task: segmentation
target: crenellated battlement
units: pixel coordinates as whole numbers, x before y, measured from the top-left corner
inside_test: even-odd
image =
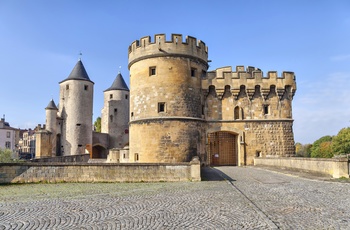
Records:
[[[167,56],[183,56],[198,60],[207,66],[208,52],[208,48],[203,41],[202,41],[190,36],[186,36],[185,41],[183,41],[183,36],[180,34],[171,34],[171,40],[166,40],[166,34],[155,34],[152,42],[150,36],[143,37],[139,40],[134,41],[129,47],[128,53],[129,61],[129,68],[134,63],[140,60],[148,58]]]
[[[202,88],[206,90],[211,86],[214,86],[217,92],[224,92],[225,87],[229,86],[232,91],[239,92],[243,86],[247,92],[255,92],[256,87],[259,86],[260,90],[264,92],[270,92],[271,87],[274,87],[276,92],[280,95],[284,94],[284,92],[287,88],[291,90],[292,95],[294,95],[296,90],[296,80],[294,72],[286,71],[282,72],[280,77],[276,71],[269,71],[265,77],[262,71],[258,68],[253,67],[249,66],[246,68],[243,66],[236,66],[236,71],[232,71],[232,67],[225,67],[219,68],[213,71],[208,72],[206,78],[202,79]]]

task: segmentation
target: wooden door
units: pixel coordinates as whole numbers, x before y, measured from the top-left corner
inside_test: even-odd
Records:
[[[219,132],[210,133],[208,139],[209,137],[209,152],[211,161],[210,164],[214,166],[233,165],[237,165],[238,154],[237,153],[237,135],[235,135],[229,132],[221,131]]]

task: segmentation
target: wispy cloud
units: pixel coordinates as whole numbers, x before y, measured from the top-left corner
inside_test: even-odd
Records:
[[[328,135],[335,135],[341,128],[350,126],[350,89],[349,85],[350,79],[350,73],[340,72],[330,74],[321,80],[313,82],[305,82],[301,85],[298,88],[297,94],[293,103],[293,115],[295,122],[294,124],[295,140],[302,143],[311,143],[323,136]]]

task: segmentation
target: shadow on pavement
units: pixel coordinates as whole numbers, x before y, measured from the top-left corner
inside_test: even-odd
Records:
[[[215,168],[209,167],[202,167],[201,170],[201,177],[202,181],[222,181],[226,180],[231,182],[236,181],[221,171]]]

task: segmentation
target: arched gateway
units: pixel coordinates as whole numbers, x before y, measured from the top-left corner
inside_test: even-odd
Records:
[[[237,143],[238,135],[230,132],[224,131],[218,131],[220,132],[216,132],[210,133],[208,135],[209,151],[210,161],[210,165],[215,166],[221,166],[228,165],[237,166],[238,164],[238,148]]]

